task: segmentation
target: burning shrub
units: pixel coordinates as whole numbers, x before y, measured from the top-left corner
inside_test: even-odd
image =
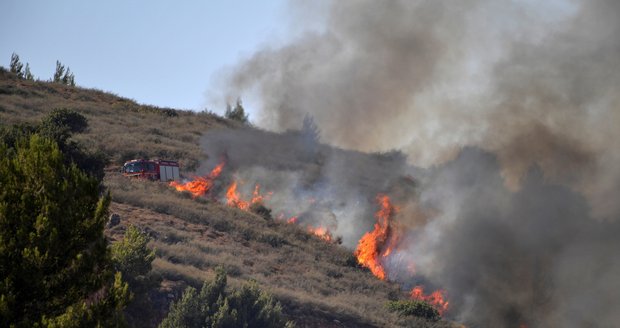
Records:
[[[224,167],[225,163],[223,161],[215,167],[208,175],[203,177],[199,176],[190,181],[183,183],[179,183],[175,181],[172,181],[168,184],[173,187],[178,191],[183,192],[189,192],[193,198],[197,198],[205,195],[213,188],[214,184],[214,180],[220,176]]]
[[[426,302],[417,300],[402,300],[398,301],[392,301],[388,302],[386,306],[391,312],[395,312],[402,316],[413,316],[423,318],[434,321],[438,321],[440,318],[439,312],[432,306]]]
[[[449,308],[449,303],[446,298],[444,290],[437,290],[428,295],[424,293],[424,288],[421,286],[415,286],[412,290],[410,295],[413,300],[423,301],[431,305],[437,310],[440,315],[443,315]]]
[[[230,293],[225,292],[227,281],[226,272],[221,268],[217,268],[215,280],[204,283],[200,292],[192,287],[188,287],[180,300],[172,304],[167,317],[162,322],[159,328],[179,327],[293,327],[292,322],[287,322],[282,318],[281,305],[269,294],[261,290],[255,282],[246,283],[241,289],[234,290]]]
[[[377,220],[373,230],[367,233],[359,240],[358,245],[355,251],[355,255],[359,263],[366,267],[377,277],[382,280],[386,280],[386,273],[381,259],[389,255],[392,249],[390,242],[394,235],[393,234],[390,223],[396,210],[387,195],[378,195],[377,200],[381,207],[375,215]]]

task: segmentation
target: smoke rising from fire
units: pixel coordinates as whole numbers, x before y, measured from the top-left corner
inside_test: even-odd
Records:
[[[263,49],[239,65],[228,77],[229,97],[255,92],[261,101],[257,121],[259,126],[278,131],[299,127],[305,114],[312,114],[322,132],[323,140],[335,146],[365,151],[404,150],[413,164],[427,166],[453,158],[462,146],[476,146],[499,154],[506,182],[515,189],[528,167],[535,163],[541,166],[547,179],[562,179],[587,193],[598,216],[605,217],[618,211],[619,205],[608,195],[618,191],[616,183],[620,178],[618,167],[608,163],[620,161],[620,152],[613,142],[619,139],[620,105],[620,58],[617,54],[620,44],[620,4],[616,1],[509,1],[500,3],[488,0],[449,1],[328,1],[325,31],[308,33],[284,47]]]
[[[620,320],[620,252],[620,201],[620,146],[620,42],[620,2],[611,0],[587,1],[558,0],[545,2],[473,0],[459,1],[327,1],[325,30],[309,33],[281,48],[265,48],[238,65],[227,80],[228,97],[256,93],[261,101],[257,125],[278,132],[288,131],[283,136],[254,130],[206,133],[203,144],[213,159],[226,152],[234,169],[248,181],[260,180],[264,189],[275,191],[272,207],[282,210],[297,208],[311,221],[331,221],[334,235],[343,236],[343,244],[353,249],[361,236],[373,229],[374,197],[381,192],[390,195],[400,210],[395,219],[401,230],[400,245],[384,262],[387,278],[400,281],[409,289],[420,283],[443,289],[450,295],[451,316],[469,325],[500,327],[552,327],[615,326]],[[306,113],[313,117],[321,131],[321,141],[350,151],[309,143],[288,130],[298,129]],[[409,162],[428,169],[410,167],[398,153],[367,155],[356,151],[383,151],[401,149]]]
[[[620,245],[620,225],[616,222],[600,222],[591,218],[589,205],[584,197],[563,186],[546,182],[540,169],[535,167],[527,172],[519,191],[515,192],[506,188],[500,173],[500,165],[495,156],[472,148],[465,150],[453,161],[429,171],[422,180],[420,204],[425,207],[441,209],[431,221],[421,229],[412,233],[412,241],[403,253],[415,260],[419,273],[449,291],[451,306],[459,309],[458,319],[483,326],[510,327],[527,322],[529,327],[557,327],[614,326],[618,321],[618,302],[615,295],[620,291],[620,256],[616,251]]]

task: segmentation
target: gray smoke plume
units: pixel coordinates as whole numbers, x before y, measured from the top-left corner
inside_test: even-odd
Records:
[[[418,169],[406,165],[403,157],[397,153],[369,154],[332,148],[325,145],[308,143],[300,132],[278,134],[252,129],[214,130],[203,135],[203,146],[213,160],[204,164],[207,172],[224,153],[227,163],[225,174],[243,183],[242,194],[251,195],[255,183],[260,183],[263,192],[274,192],[265,203],[277,218],[282,213],[285,219],[296,215],[299,224],[326,227],[336,237],[342,237],[343,245],[353,250],[363,233],[372,230],[376,208],[374,197],[378,194],[388,194],[398,209],[391,226],[399,237],[394,252],[383,260],[389,280],[401,282],[406,291],[416,285],[424,285],[429,292],[436,289],[444,289],[452,306],[448,316],[471,327],[518,327],[522,324],[531,327],[613,327],[620,319],[617,297],[620,293],[620,226],[616,220],[602,222],[592,218],[589,204],[583,196],[565,186],[548,181],[539,166],[529,167],[517,191],[507,188],[497,155],[474,148],[464,148],[455,159],[429,169]]]
[[[425,277],[435,286],[440,286],[448,292],[456,319],[474,327],[518,327],[522,324],[532,327],[616,327],[620,316],[618,298],[620,291],[620,226],[617,220],[612,222],[600,222],[591,217],[589,204],[584,197],[563,186],[545,181],[540,167],[533,167],[526,172],[519,190],[515,192],[506,188],[501,175],[500,164],[494,155],[469,148],[462,151],[455,160],[430,170],[421,179],[420,203],[423,207],[438,209],[426,225],[409,231],[408,246],[401,248],[399,255],[416,263],[417,273]],[[402,272],[404,268],[392,268],[392,272]]]
[[[590,199],[598,216],[606,217],[619,210],[617,202],[609,198],[620,179],[619,166],[609,164],[620,160],[620,149],[612,143],[620,137],[619,121],[620,50],[620,3],[614,0],[582,1],[557,0],[548,2],[471,0],[463,1],[334,1],[329,3],[325,31],[308,34],[282,48],[261,50],[238,66],[228,79],[230,97],[255,92],[262,101],[257,120],[258,126],[277,131],[298,128],[305,114],[311,113],[322,131],[323,140],[335,146],[365,151],[405,150],[412,164],[427,166],[453,158],[462,146],[476,146],[499,154],[506,183],[516,189],[527,167],[535,163],[542,167],[546,178],[569,178],[566,183],[585,192]]]
[[[292,195],[309,193],[334,202],[322,207],[337,218],[336,228],[349,246],[372,227],[373,193],[384,192],[398,194],[401,190],[399,222],[406,229],[401,249],[387,265],[389,277],[408,283],[403,263],[415,262],[415,272],[429,283],[450,293],[453,317],[475,327],[604,327],[617,326],[620,319],[620,260],[619,256],[620,180],[620,70],[620,0],[501,1],[481,0],[447,1],[399,0],[387,1],[360,0],[356,1],[327,1],[325,27],[319,32],[310,32],[282,48],[265,48],[239,64],[226,80],[230,98],[255,92],[261,102],[256,123],[261,127],[280,132],[298,128],[308,113],[316,120],[324,143],[350,150],[334,150],[322,145],[311,148],[300,138],[284,147],[267,133],[262,136],[231,137],[224,133],[205,136],[208,149],[247,147],[231,156],[238,167],[263,166],[265,176],[275,176],[284,169],[293,173],[272,188],[287,186]],[[399,159],[386,161],[355,151],[386,151],[392,149],[403,150],[409,163],[428,168],[416,170]],[[407,175],[413,176],[415,192],[407,191]],[[282,209],[290,199],[279,199]]]
[[[404,155],[396,152],[369,155],[361,152],[336,149],[317,142],[316,136],[308,135],[298,131],[290,131],[280,134],[248,128],[233,130],[215,130],[205,133],[202,139],[202,144],[210,159],[199,169],[202,173],[209,172],[223,157],[226,162],[223,179],[226,185],[234,179],[240,181],[240,191],[247,199],[258,182],[264,195],[271,193],[265,204],[273,211],[273,217],[284,219],[297,217],[300,224],[316,227],[324,226],[335,236],[341,237],[344,245],[353,249],[364,232],[372,229],[374,222],[373,214],[375,207],[374,199],[377,194],[389,192],[393,194],[399,193],[403,200],[410,199],[414,192],[413,182],[403,176],[408,169]]]

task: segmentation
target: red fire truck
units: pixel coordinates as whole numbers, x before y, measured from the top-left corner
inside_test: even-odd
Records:
[[[168,181],[180,179],[179,166],[178,162],[174,161],[157,159],[153,160],[137,159],[125,162],[122,170],[123,176],[130,177],[143,178],[153,180]]]

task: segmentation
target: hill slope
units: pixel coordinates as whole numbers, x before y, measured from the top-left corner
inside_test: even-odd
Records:
[[[201,136],[209,131],[240,128],[239,124],[208,113],[199,113],[140,105],[131,100],[100,91],[67,86],[46,82],[26,81],[0,70],[0,124],[5,125],[37,122],[49,111],[60,106],[78,111],[88,118],[90,128],[87,132],[75,137],[82,144],[105,153],[111,161],[104,182],[114,198],[111,211],[121,216],[121,224],[108,229],[107,233],[112,241],[119,239],[128,224],[135,225],[148,232],[153,239],[150,245],[156,249],[157,257],[153,265],[153,273],[162,278],[162,284],[153,294],[156,315],[145,326],[154,326],[166,312],[170,301],[178,297],[184,286],[201,284],[204,279],[211,278],[215,267],[222,264],[228,271],[230,284],[234,287],[249,279],[257,280],[261,287],[273,293],[283,305],[285,314],[297,322],[297,327],[358,327],[389,326],[448,327],[450,323],[442,321],[435,323],[412,319],[404,320],[386,311],[386,301],[407,297],[398,285],[376,279],[369,271],[358,266],[350,250],[314,236],[298,226],[267,219],[249,212],[227,207],[212,199],[192,199],[187,193],[179,193],[163,183],[124,179],[115,169],[125,160],[138,157],[179,159],[185,173],[196,169],[209,157],[200,147]]]

